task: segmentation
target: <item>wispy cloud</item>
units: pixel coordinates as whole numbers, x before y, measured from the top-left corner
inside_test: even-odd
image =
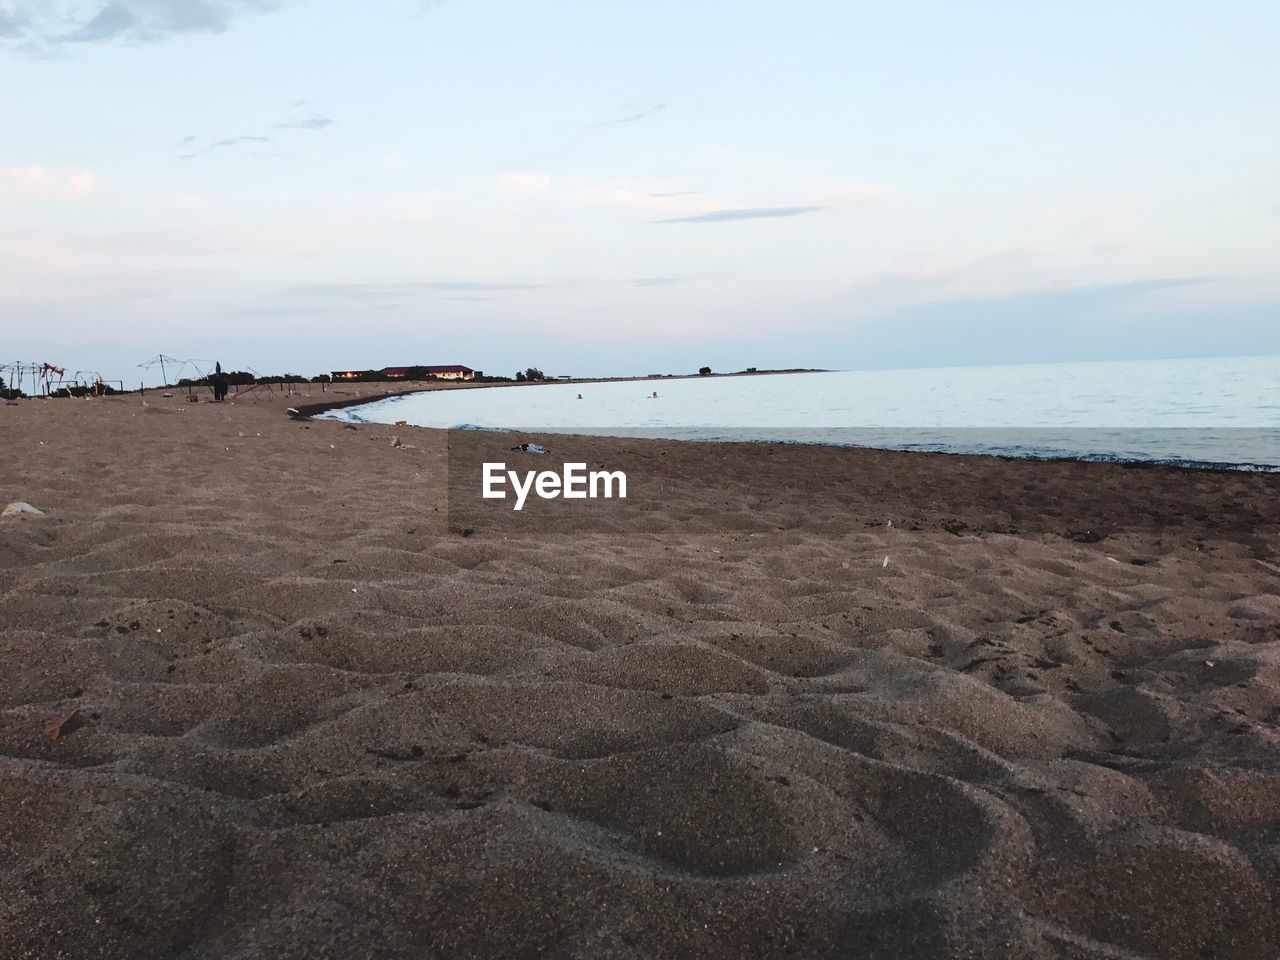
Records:
[[[659,113],[666,109],[666,105],[660,103],[648,109],[637,112],[629,113],[621,117],[592,124],[589,126],[596,127],[601,127],[634,123],[646,119]]]
[[[187,150],[179,155],[179,159],[191,159],[218,150],[233,147],[265,144],[273,142],[273,137],[259,134],[248,134],[214,140],[200,146],[201,137],[193,134],[183,137],[174,145],[174,149]],[[313,111],[309,116],[274,124],[271,130],[320,130],[332,125],[334,121],[330,118]],[[295,101],[295,107],[305,101]]]
[[[496,181],[500,189],[510,192],[530,194],[545,193],[551,189],[551,178],[549,174],[543,174],[512,172],[505,172],[497,176]]]
[[[271,138],[263,136],[251,135],[243,135],[224,139],[210,143],[206,149],[210,150],[243,144],[252,143],[264,143],[271,142]]]
[[[197,33],[223,33],[239,18],[276,9],[290,0],[107,0],[17,0],[0,9],[0,37],[26,45],[30,50],[50,46],[118,42],[135,45],[153,43],[174,35]]]
[[[335,122],[330,118],[317,113],[313,113],[307,117],[275,124],[272,129],[283,130],[319,130],[330,126]]]
[[[387,283],[324,283],[295,285],[286,291],[291,294],[312,297],[352,299],[357,300],[405,298],[432,292],[459,295],[532,290],[542,288],[544,284],[500,282],[446,281],[410,281]]]
[[[0,8],[0,38],[9,39],[19,39],[23,37],[30,24],[30,14],[22,9],[15,7],[10,9]]]
[[[792,207],[776,207],[717,210],[691,216],[651,221],[655,223],[714,223],[739,221],[756,219],[787,218],[820,211],[827,208],[819,206],[794,206]]]
[[[190,159],[204,155],[214,151],[225,149],[231,147],[268,143],[272,142],[272,138],[258,135],[241,135],[213,141],[199,148],[180,155],[178,159]],[[197,142],[199,138],[185,138],[183,143],[189,146]]]
[[[629,181],[619,181],[605,185],[577,190],[574,194],[576,198],[589,203],[666,212],[673,214],[689,215],[704,212],[709,204],[692,199],[699,196],[699,191],[687,191],[664,193],[643,192],[634,188]]]

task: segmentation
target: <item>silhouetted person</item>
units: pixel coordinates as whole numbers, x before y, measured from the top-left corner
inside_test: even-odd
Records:
[[[212,383],[215,402],[220,402],[224,400],[228,393],[228,377],[222,370],[220,362],[215,363],[215,372],[212,378]]]

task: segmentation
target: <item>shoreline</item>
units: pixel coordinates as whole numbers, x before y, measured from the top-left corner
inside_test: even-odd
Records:
[[[625,440],[651,440],[686,444],[749,445],[789,447],[794,446],[910,454],[930,454],[957,457],[988,457],[999,460],[1051,463],[1090,463],[1109,464],[1129,469],[1162,468],[1203,472],[1259,474],[1280,474],[1280,464],[1214,461],[1183,458],[1144,458],[1102,453],[1088,453],[1076,455],[1008,454],[984,450],[932,449],[922,446],[884,446],[838,441],[735,438],[725,439],[686,437],[653,436],[640,432],[646,428],[636,428],[634,433],[586,433],[557,429],[534,429],[503,427],[438,427],[407,423],[402,425],[361,420],[353,421],[338,420],[334,422],[435,431],[445,433],[468,432],[496,433],[512,435]],[[412,390],[378,397],[305,405],[290,409],[289,416],[295,419],[316,419],[325,413],[428,391]]]

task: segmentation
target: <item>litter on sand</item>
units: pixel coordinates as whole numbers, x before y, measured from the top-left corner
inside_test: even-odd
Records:
[[[44,511],[37,508],[25,501],[13,501],[6,506],[0,512],[0,516],[33,515],[37,516],[44,515]]]

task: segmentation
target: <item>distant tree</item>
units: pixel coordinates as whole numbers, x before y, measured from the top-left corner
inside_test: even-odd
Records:
[[[527,378],[525,373],[522,371],[516,371],[515,378],[516,382],[525,382]]]
[[[269,384],[292,383],[304,383],[308,382],[307,378],[302,376],[290,373],[263,376],[256,378],[258,383]],[[229,382],[237,382],[229,379]]]
[[[320,374],[311,378],[311,383],[323,383],[327,384],[332,382],[331,374]]]
[[[699,369],[699,374],[703,376],[711,375],[712,370],[710,366],[704,366]]]
[[[526,380],[531,381],[542,381],[547,379],[545,374],[539,369],[535,367],[529,367],[524,371]]]

